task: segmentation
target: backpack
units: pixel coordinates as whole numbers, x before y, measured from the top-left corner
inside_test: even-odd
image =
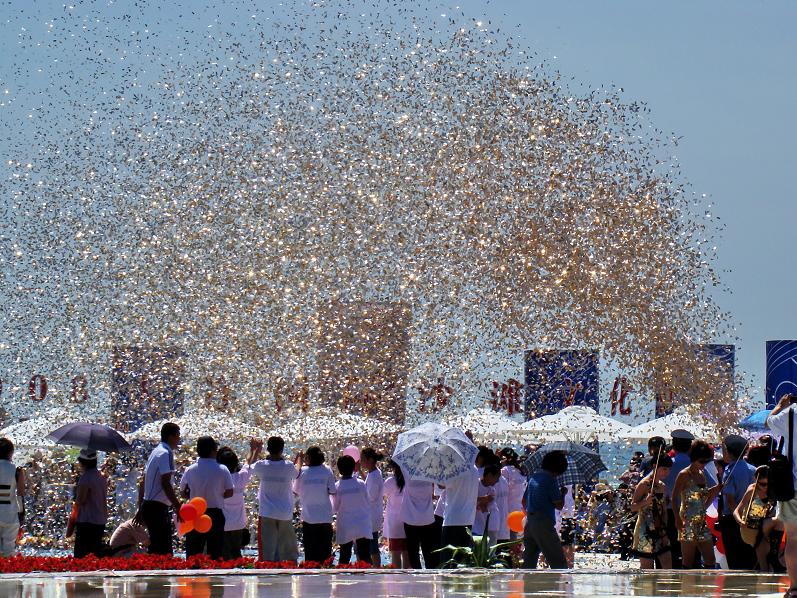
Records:
[[[795,496],[793,469],[792,465],[794,457],[793,453],[794,425],[794,413],[793,406],[789,406],[788,452],[784,456],[783,451],[784,438],[781,439],[778,449],[771,457],[769,463],[769,478],[768,495],[770,499],[785,502],[792,500]]]

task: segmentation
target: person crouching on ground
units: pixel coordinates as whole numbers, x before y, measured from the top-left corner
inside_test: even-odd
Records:
[[[234,488],[232,477],[227,467],[217,462],[218,445],[211,436],[198,437],[196,447],[198,458],[196,463],[188,467],[181,479],[180,488],[185,498],[203,497],[207,504],[206,514],[212,519],[212,528],[204,534],[194,530],[186,533],[186,556],[189,557],[207,552],[212,559],[217,560],[222,558],[224,546],[225,517],[223,512],[224,500],[233,496]]]
[[[357,560],[370,563],[370,551],[372,535],[372,527],[370,505],[366,485],[361,479],[352,477],[355,470],[355,462],[352,457],[345,455],[337,459],[337,468],[341,478],[336,484],[336,491],[333,497],[333,505],[337,518],[336,538],[340,547],[339,564],[350,564],[352,548],[356,543]]]
[[[562,508],[564,504],[562,489],[558,487],[557,478],[567,470],[568,465],[565,453],[561,451],[551,451],[543,457],[540,471],[536,472],[530,477],[523,503],[526,514],[526,524],[524,532],[524,568],[535,569],[541,552],[544,556],[546,561],[552,569],[567,569],[567,563],[559,535],[555,528],[555,511]]]

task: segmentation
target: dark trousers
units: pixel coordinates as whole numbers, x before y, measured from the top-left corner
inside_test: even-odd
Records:
[[[222,557],[225,560],[234,560],[242,557],[242,548],[243,534],[245,530],[241,529],[239,530],[230,530],[224,532],[224,541]]]
[[[222,558],[224,546],[224,531],[225,519],[222,509],[218,508],[208,508],[205,513],[212,519],[212,525],[210,530],[205,533],[200,533],[196,531],[192,531],[186,534],[186,556],[189,557],[207,552],[212,559],[217,560]]]
[[[322,564],[332,557],[332,544],[333,532],[331,523],[324,523],[314,524],[303,522],[302,525],[305,563],[312,562]]]
[[[678,532],[675,523],[674,514],[672,508],[667,508],[667,534],[671,548],[672,562],[672,569],[682,569],[681,549],[678,538]]]
[[[720,528],[729,569],[740,570],[750,570],[754,569],[757,563],[757,557],[754,549],[743,541],[740,532],[740,528],[738,523],[732,515],[723,515],[720,519]]]
[[[406,524],[404,524],[407,546],[411,567],[415,569],[421,569],[420,551],[422,551],[425,565],[427,569],[433,569],[438,567],[439,558],[439,554],[434,552],[440,548],[440,534],[439,529],[435,523],[423,526],[417,526]]]
[[[354,542],[350,542],[340,545],[340,552],[338,564],[350,564],[353,546],[356,542],[356,548],[357,560],[370,563],[370,538],[359,538]]]
[[[554,521],[546,518],[527,519],[524,535],[524,568],[536,570],[540,554],[542,553],[551,569],[568,569],[568,564],[562,546],[560,537],[555,528]]]
[[[173,527],[172,520],[169,514],[169,506],[156,501],[144,501],[141,506],[140,512],[149,535],[150,543],[148,550],[149,554],[173,555],[172,539],[173,533]]]
[[[104,525],[88,523],[76,523],[75,532],[74,558],[82,558],[91,554],[96,556],[100,556],[103,548],[103,538],[105,530]]]
[[[439,564],[443,567],[456,567],[457,562],[462,560],[456,557],[454,551],[446,547],[461,548],[472,546],[471,526],[443,526],[441,534],[441,546],[444,550],[440,554]]]

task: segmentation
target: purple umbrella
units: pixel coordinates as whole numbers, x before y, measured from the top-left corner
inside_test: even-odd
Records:
[[[131,446],[121,434],[109,426],[101,424],[81,422],[67,424],[50,433],[46,438],[56,443],[79,447],[85,449],[108,452],[117,452],[130,450]]]

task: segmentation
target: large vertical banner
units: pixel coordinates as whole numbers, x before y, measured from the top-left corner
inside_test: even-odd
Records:
[[[525,360],[525,412],[528,419],[558,412],[566,406],[581,405],[591,407],[597,411],[599,407],[599,361],[597,352],[588,350],[552,350],[535,349],[526,351]]]
[[[147,348],[134,346],[114,347],[112,358],[112,403],[114,426],[123,431],[134,431],[146,423],[160,419],[182,415],[184,399],[185,354],[179,351],[162,348]]]
[[[336,410],[343,410],[363,415],[381,417],[403,423],[405,415],[409,349],[409,328],[411,324],[411,311],[404,303],[370,302],[336,302],[319,312],[320,325],[318,355],[319,385],[319,399],[321,404]]]
[[[766,409],[773,409],[782,396],[788,393],[797,392],[797,341],[789,340],[775,340],[766,342]]]
[[[701,344],[695,346],[695,351],[698,356],[705,360],[706,370],[702,375],[715,381],[715,395],[719,397],[735,394],[735,344]],[[678,397],[674,396],[671,389],[657,389],[655,397],[656,407],[656,417],[661,417],[670,414],[679,403]]]

